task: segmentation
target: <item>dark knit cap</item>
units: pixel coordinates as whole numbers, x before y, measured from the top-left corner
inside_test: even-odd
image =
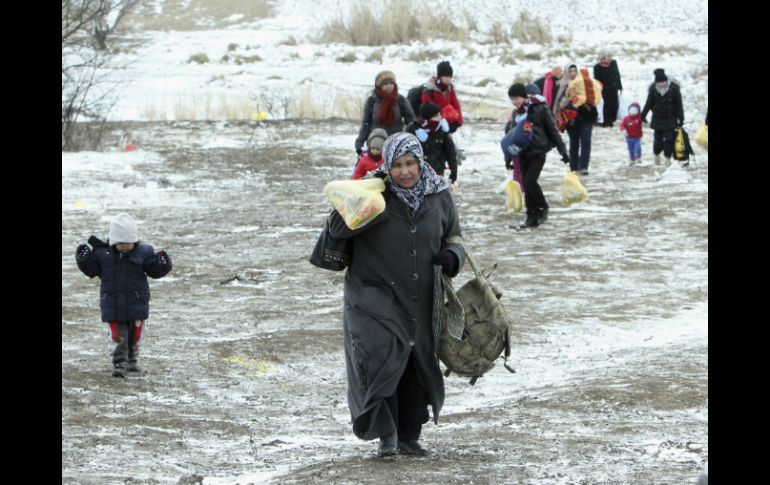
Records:
[[[527,98],[527,91],[525,85],[521,83],[515,83],[509,87],[508,94],[509,98],[516,96]]]
[[[437,77],[449,76],[452,77],[453,75],[453,70],[449,62],[450,61],[443,61],[438,63],[437,68]]]
[[[428,120],[440,113],[440,108],[434,103],[429,102],[421,105],[420,110],[420,117],[424,120]]]
[[[664,82],[668,80],[668,79],[663,69],[659,68],[654,71],[655,78],[655,82]]]
[[[528,95],[540,95],[542,94],[539,87],[535,84],[531,83],[526,85],[526,91]]]

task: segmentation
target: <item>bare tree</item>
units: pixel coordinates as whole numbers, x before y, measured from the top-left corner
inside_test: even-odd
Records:
[[[78,34],[88,33],[95,42],[98,50],[107,50],[106,40],[108,35],[114,32],[119,23],[128,12],[137,4],[139,0],[62,0],[62,44],[74,41]],[[76,41],[82,41],[81,37]]]
[[[110,109],[114,104],[114,95],[122,84],[115,79],[116,67],[112,61],[113,56],[106,47],[106,36],[113,32],[121,19],[136,2],[136,0],[62,0],[62,150],[76,150],[85,147],[96,150],[100,142],[106,122],[106,117]]]

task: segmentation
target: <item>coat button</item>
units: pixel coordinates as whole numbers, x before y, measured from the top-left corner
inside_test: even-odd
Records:
[[[416,250],[411,250],[409,253],[410,256],[416,256],[417,253]]]
[[[416,233],[417,231],[417,226],[412,226],[410,230],[411,233]]]
[[[417,280],[419,279],[419,275],[417,274],[412,274],[411,277],[412,280]]]
[[[418,322],[417,321],[417,319],[415,318],[411,318],[411,321],[414,323]]]
[[[418,299],[417,295],[413,295],[412,297],[411,295],[411,300],[413,301],[417,301]]]

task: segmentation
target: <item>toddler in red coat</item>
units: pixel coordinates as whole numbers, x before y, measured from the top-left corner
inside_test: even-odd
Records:
[[[641,163],[641,139],[643,135],[642,121],[640,113],[640,105],[637,101],[628,106],[628,114],[621,123],[620,128],[627,142],[630,159],[630,165]]]
[[[357,163],[353,174],[352,179],[361,179],[369,172],[378,168],[382,165],[382,148],[385,141],[388,137],[386,130],[378,128],[371,131],[367,143],[367,150],[363,152]]]

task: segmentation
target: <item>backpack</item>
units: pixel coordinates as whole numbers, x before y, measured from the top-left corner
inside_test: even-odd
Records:
[[[685,161],[689,160],[689,155],[694,153],[690,143],[688,134],[682,126],[676,129],[676,136],[674,146],[673,158],[678,161]]]
[[[410,88],[407,94],[407,100],[412,108],[416,118],[419,118],[420,114],[421,100],[421,95],[425,85],[420,85]]]
[[[437,353],[440,360],[446,365],[447,369],[444,375],[448,377],[452,371],[463,377],[471,377],[470,384],[474,385],[476,380],[494,367],[494,362],[504,352],[505,368],[514,374],[515,370],[508,366],[507,359],[511,355],[509,321],[505,310],[500,301],[502,294],[489,282],[488,275],[484,274],[478,263],[468,251],[460,236],[452,236],[447,242],[461,244],[465,248],[466,256],[476,276],[461,287],[455,295],[450,278],[443,274],[440,267],[436,267],[436,281],[434,299],[434,340],[438,348]],[[448,301],[444,306],[444,292]]]
[[[534,136],[534,130],[531,122],[526,119],[527,113],[523,118],[519,118],[517,123],[501,140],[501,147],[505,155],[517,156],[529,146]]]

